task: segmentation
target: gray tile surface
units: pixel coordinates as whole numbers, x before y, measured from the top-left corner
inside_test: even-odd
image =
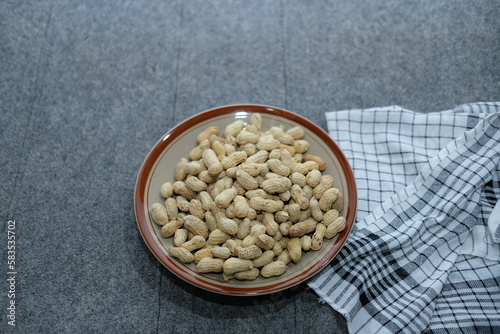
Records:
[[[38,1],[0,1],[0,179],[2,275],[7,273],[7,221],[16,220],[16,328],[6,325],[7,283],[0,290],[1,332],[26,333],[223,333],[346,333],[344,320],[303,285],[277,294],[254,298],[225,297],[202,291],[181,281],[160,265],[142,240],[136,225],[133,209],[133,194],[136,175],[149,149],[170,127],[196,113],[217,106],[236,103],[267,104],[295,111],[326,129],[324,111],[394,104],[424,112],[451,108],[462,103],[500,99],[500,6],[495,1],[319,1],[118,1],[96,2],[36,0]]]

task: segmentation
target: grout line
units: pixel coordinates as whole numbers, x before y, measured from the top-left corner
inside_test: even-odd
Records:
[[[286,19],[284,6],[285,6],[283,0],[281,0],[280,3],[281,13],[280,17],[281,15],[282,37],[283,60],[283,66],[284,76],[283,74],[284,82],[284,99],[285,109],[288,109],[288,89],[287,85],[288,79],[288,66],[287,62],[288,62],[287,54],[288,48],[286,28]]]
[[[179,1],[180,8],[179,11],[179,26],[177,38],[178,50],[176,58],[175,79],[175,90],[172,105],[173,111],[171,114],[171,118],[170,120],[171,124],[167,124],[167,128],[170,128],[174,126],[176,121],[176,117],[177,99],[179,87],[179,67],[181,51],[182,37],[182,33],[183,21],[184,17],[183,12],[184,10],[182,1]],[[158,290],[158,303],[157,324],[156,333],[160,333],[160,329],[161,307],[162,305],[161,300],[161,296],[164,266],[160,266],[160,276]]]
[[[158,305],[157,320],[156,333],[159,333],[160,331],[160,327],[161,309],[161,290],[163,278],[163,266],[160,266],[160,275],[158,293]]]
[[[172,127],[176,124],[177,104],[177,100],[179,88],[179,72],[181,52],[182,38],[182,30],[184,18],[184,10],[183,1],[180,1],[179,20],[179,26],[177,38],[177,47],[178,51],[176,57],[175,80],[175,90],[173,100],[173,109],[171,121],[171,125],[168,128]]]
[[[14,204],[14,199],[18,189],[19,180],[20,180],[23,169],[22,163],[29,131],[32,125],[32,121],[35,107],[36,103],[41,99],[42,88],[39,87],[40,76],[42,65],[42,56],[45,50],[44,43],[47,39],[47,33],[52,19],[53,11],[53,2],[50,8],[50,10],[45,27],[43,35],[44,39],[41,44],[39,53],[37,57],[36,66],[36,70],[34,86],[34,94],[33,99],[30,106],[30,110],[28,119],[28,123],[25,129],[21,142],[20,153],[18,157],[19,161],[17,168],[17,172],[14,181],[13,189],[12,193],[10,197],[10,201],[6,215],[3,221],[7,221],[9,215],[12,211]]]

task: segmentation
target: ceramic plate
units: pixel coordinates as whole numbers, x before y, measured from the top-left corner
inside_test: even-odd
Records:
[[[135,191],[135,212],[139,230],[147,245],[159,261],[172,272],[182,279],[203,289],[222,294],[247,296],[271,293],[289,288],[306,280],[326,266],[338,253],[344,244],[352,229],[356,212],[357,198],[355,182],[351,168],[341,150],[321,128],[297,114],[278,108],[260,105],[232,105],[212,109],[198,114],[184,121],[165,134],[154,146],[147,156],[138,174]],[[168,255],[167,249],[174,244],[172,238],[161,238],[160,227],[153,222],[149,214],[149,209],[153,203],[164,203],[164,199],[160,196],[160,188],[164,182],[174,182],[174,172],[177,162],[183,157],[187,158],[189,153],[196,145],[196,136],[209,126],[218,126],[222,133],[226,125],[240,119],[247,123],[253,113],[261,113],[263,121],[261,129],[266,130],[273,126],[282,126],[285,131],[298,125],[305,130],[305,138],[310,144],[309,153],[321,156],[329,165],[323,173],[331,175],[335,181],[334,187],[338,188],[344,196],[344,206],[341,214],[346,218],[346,229],[331,240],[325,239],[321,250],[303,252],[302,260],[297,264],[290,263],[287,271],[281,276],[269,278],[260,277],[253,281],[224,280],[221,274],[197,274],[195,264],[182,264]]]

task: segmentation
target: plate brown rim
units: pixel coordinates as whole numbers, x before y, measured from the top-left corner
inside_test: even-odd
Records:
[[[162,264],[177,276],[185,281],[205,290],[221,294],[229,295],[252,296],[273,293],[292,287],[311,277],[332,261],[344,245],[353,226],[357,208],[357,196],[355,179],[350,164],[338,146],[325,131],[310,121],[292,112],[279,108],[265,105],[253,104],[237,104],[213,108],[199,113],[185,120],[170,130],[155,144],[146,157],[137,176],[134,194],[134,207],[137,224],[141,234],[149,249]],[[176,261],[165,254],[164,250],[155,240],[155,236],[149,232],[149,219],[145,218],[150,214],[145,209],[145,192],[149,175],[159,157],[166,148],[179,136],[188,129],[202,121],[241,111],[279,116],[294,122],[314,133],[323,141],[336,157],[344,174],[349,191],[347,200],[348,206],[346,214],[346,228],[339,235],[336,241],[319,261],[308,269],[289,279],[260,287],[240,287],[222,286],[212,282],[201,279],[183,270]]]

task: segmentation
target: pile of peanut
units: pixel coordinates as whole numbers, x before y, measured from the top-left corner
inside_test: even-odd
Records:
[[[196,270],[200,273],[222,273],[224,279],[253,280],[260,276],[269,277],[282,275],[288,268],[290,262],[299,263],[304,252],[320,250],[324,238],[331,239],[345,228],[345,218],[340,215],[343,207],[343,197],[338,188],[333,188],[334,181],[331,176],[322,174],[327,165],[321,157],[306,153],[310,145],[304,138],[304,130],[300,127],[294,127],[285,132],[283,128],[275,126],[263,132],[261,114],[252,114],[248,125],[242,120],[237,120],[226,126],[221,136],[217,126],[208,127],[197,136],[197,146],[192,149],[188,158],[181,158],[175,169],[175,181],[163,183],[160,192],[166,203],[154,203],[150,211],[152,220],[161,227],[161,235],[165,238],[173,237],[173,245],[168,250],[169,255],[184,263],[196,263]]]

